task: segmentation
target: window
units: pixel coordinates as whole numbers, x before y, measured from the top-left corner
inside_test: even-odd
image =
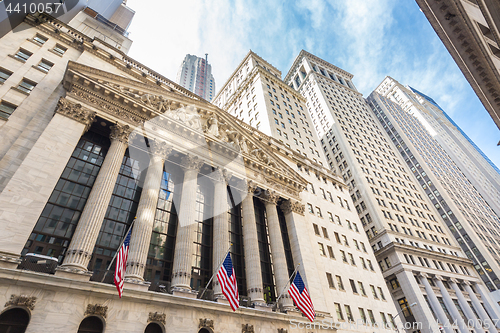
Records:
[[[372,285],[370,285],[370,288],[375,299],[379,299],[379,298],[376,291],[375,287]]]
[[[351,265],[356,266],[356,264],[354,260],[353,255],[350,253],[348,253],[349,258]]]
[[[56,44],[56,45],[53,49],[54,52],[61,56],[67,51],[67,48],[64,47],[59,44]]]
[[[37,66],[37,69],[39,69],[44,72],[48,72],[53,66],[54,64],[44,59],[43,58]]]
[[[382,312],[380,312],[380,313],[382,320],[383,323],[385,328],[386,327],[387,329],[388,325],[387,320],[385,314]]]
[[[369,267],[371,271],[375,271],[374,270],[373,266],[370,260],[368,258],[367,261]]]
[[[308,203],[307,206],[308,204],[308,209],[309,213],[314,214],[314,211],[312,205]]]
[[[334,232],[334,233],[337,243],[342,244],[340,237],[340,235],[336,232]]]
[[[340,250],[341,255],[342,259],[342,260],[344,263],[348,263],[347,258],[345,252],[346,251]]]
[[[345,305],[344,308],[345,308],[347,320],[350,322],[353,322],[354,320],[351,310],[349,305]]]
[[[317,216],[322,218],[323,217],[321,211],[319,207],[316,207],[317,212]]]
[[[333,259],[336,257],[334,257],[333,248],[331,246],[327,246],[328,254],[329,252],[329,257]]]
[[[322,230],[324,238],[329,239],[329,236],[326,228],[324,227],[322,227]]]
[[[338,320],[340,321],[344,321],[343,313],[342,312],[341,305],[338,303],[334,303],[337,315]]]
[[[6,311],[0,315],[0,330],[3,332],[25,332],[30,320],[29,314],[24,309],[20,308],[13,308]]]
[[[350,285],[353,293],[358,294],[357,287],[356,289],[355,281],[351,279],[349,279]]]
[[[23,62],[27,61],[27,60],[32,54],[32,53],[28,51],[21,48],[21,49],[17,50],[19,51],[13,56],[17,59],[22,61]]]
[[[36,84],[35,82],[25,79],[23,79],[19,85],[16,88],[28,94],[35,88]]]
[[[326,212],[328,213],[329,221],[333,223],[334,223],[334,221],[333,216],[331,212]]]
[[[43,45],[48,39],[48,38],[39,34],[37,34],[33,37],[33,41],[37,42],[39,44]]]
[[[3,100],[0,104],[0,117],[5,118],[9,118],[11,114],[15,111],[16,107],[16,106],[4,101]]]
[[[335,287],[333,279],[331,274],[327,272],[326,274],[329,286],[331,288],[335,289]]]
[[[359,290],[360,290],[362,296],[367,296],[362,282],[360,281],[358,281]]]
[[[377,288],[380,295],[380,298],[384,301],[386,300],[381,287],[379,287]]]
[[[0,68],[0,83],[4,83],[12,74],[13,73],[3,68]]]
[[[395,278],[389,281],[389,282],[393,290],[394,290],[400,287],[399,280],[398,282],[397,278]]]
[[[316,235],[320,235],[320,233],[319,228],[317,224],[313,224],[314,231]]]
[[[372,310],[367,310],[370,320],[372,324],[373,325],[377,324],[376,323]]]
[[[345,291],[343,290],[345,290],[342,280],[341,276],[338,276],[337,274],[336,279],[337,279],[337,283],[339,290]]]
[[[359,310],[360,317],[363,324],[366,324],[366,316],[363,308],[358,308]]]
[[[325,249],[324,250],[324,245],[322,243],[318,243],[320,252],[321,255],[326,256]]]

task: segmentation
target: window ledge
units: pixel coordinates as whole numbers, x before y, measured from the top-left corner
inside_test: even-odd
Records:
[[[12,87],[9,89],[16,90],[18,92],[23,94],[29,96],[30,94],[16,87]]]
[[[48,51],[60,57],[63,57],[64,54],[61,54],[57,52],[52,49],[49,49]]]
[[[8,54],[8,56],[24,64],[26,61],[20,59],[11,54]]]
[[[32,69],[33,68],[45,74],[49,73],[47,72],[49,71],[45,71],[39,68],[38,66],[32,65]]]

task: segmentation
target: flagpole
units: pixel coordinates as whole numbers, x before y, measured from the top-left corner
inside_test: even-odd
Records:
[[[219,269],[222,265],[225,259],[230,251],[232,245],[233,245],[232,242],[229,248],[225,254],[220,264],[219,264],[217,268],[214,272],[212,276],[206,285],[206,286],[203,291],[200,297],[200,299],[201,299],[209,285],[210,284],[214,277],[217,273]]]
[[[289,278],[289,281],[288,279],[287,283],[283,289],[281,293],[275,303],[278,304],[279,299],[281,298],[285,291],[285,290],[290,282],[290,279],[294,276],[298,269],[300,265],[300,262],[295,269],[295,270]]]
[[[117,255],[125,240],[136,219],[136,216],[127,230],[127,233],[126,231],[125,236],[122,241],[110,263],[107,268],[100,282],[102,283],[115,260]]]

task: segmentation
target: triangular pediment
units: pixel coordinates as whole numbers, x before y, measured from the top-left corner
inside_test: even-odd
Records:
[[[270,138],[210,103],[200,98],[194,98],[168,86],[157,85],[147,82],[142,82],[73,62],[69,62],[63,83],[68,92],[68,96],[84,103],[90,103],[96,106],[95,109],[115,117],[109,120],[129,122],[131,125],[152,128],[171,129],[188,139],[177,144],[188,147],[188,140],[201,142],[210,146],[212,157],[218,154],[223,157],[239,155],[244,162],[248,178],[262,185],[268,185],[271,179],[275,188],[296,198],[307,183],[301,176],[272,151],[269,145]]]

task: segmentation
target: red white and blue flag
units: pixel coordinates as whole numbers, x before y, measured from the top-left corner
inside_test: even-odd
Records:
[[[120,299],[122,296],[124,284],[124,276],[126,269],[126,264],[128,256],[130,242],[131,234],[131,228],[130,228],[122,245],[120,248],[116,258],[116,265],[114,278],[114,282],[118,292]]]
[[[306,317],[307,317],[312,323],[315,317],[315,313],[312,301],[303,281],[298,271],[288,291],[289,294],[297,306]]]
[[[223,293],[230,305],[233,311],[239,308],[239,296],[236,279],[235,272],[233,267],[231,258],[230,253],[228,253],[217,273],[217,277]]]

